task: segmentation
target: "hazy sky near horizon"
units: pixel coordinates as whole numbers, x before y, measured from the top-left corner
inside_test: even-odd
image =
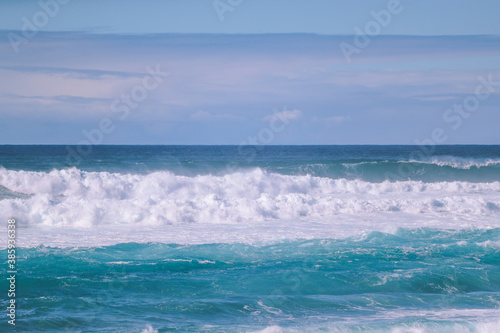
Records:
[[[279,144],[413,144],[432,137],[432,132],[438,127],[445,144],[468,143],[498,144],[500,137],[500,22],[497,18],[500,1],[400,1],[396,14],[376,20],[373,13],[386,13],[394,1],[278,1],[244,0],[234,7],[228,0],[220,0],[229,10],[218,13],[212,1],[111,1],[103,2],[74,0],[54,7],[55,0],[41,0],[50,7],[22,0],[15,2],[0,2],[0,36],[0,143],[76,144],[87,139],[84,132],[95,133],[103,119],[114,129],[102,135],[102,144],[238,144],[256,136],[258,143]],[[145,79],[148,85],[147,96],[125,103],[124,98],[144,91]],[[357,28],[365,32],[371,27],[379,30],[369,37],[356,37]],[[170,73],[157,81],[147,73],[152,69]],[[274,112],[286,121],[278,131],[273,119]],[[129,109],[124,119],[119,107]],[[351,53],[346,58],[346,46]]]
[[[100,33],[270,33],[313,33],[335,35],[353,35],[355,26],[363,27],[365,23],[372,19],[371,10],[377,12],[388,7],[391,0],[360,0],[353,1],[335,0],[195,0],[145,0],[141,1],[129,0],[110,0],[106,1],[84,0],[57,0],[68,4],[61,5],[59,11],[42,30],[49,31],[82,31]],[[381,34],[414,35],[495,35],[500,33],[500,21],[497,16],[500,11],[500,2],[495,0],[442,0],[438,1],[426,0],[392,0],[399,3],[402,11],[394,17],[394,22],[384,28]],[[23,0],[1,1],[0,29],[18,30],[22,28],[22,17],[32,18],[35,13],[40,10],[39,1]],[[221,8],[223,22],[215,7]],[[39,0],[43,3],[48,3],[53,0]]]

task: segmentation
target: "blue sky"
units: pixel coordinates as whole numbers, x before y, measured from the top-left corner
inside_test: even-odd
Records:
[[[42,0],[46,7],[32,1],[0,2],[0,118],[0,143],[45,143],[76,144],[86,139],[84,132],[96,133],[103,119],[109,119],[114,130],[102,134],[103,144],[238,144],[274,128],[272,122],[273,116],[285,120],[284,130],[274,131],[272,139],[259,143],[282,144],[411,144],[430,138],[437,127],[445,133],[444,143],[499,143],[500,103],[500,21],[496,17],[500,10],[500,2],[494,1],[370,1],[301,1],[219,0],[219,14],[212,1],[68,1]],[[147,67],[170,73],[121,119],[117,108],[125,105],[121,98],[142,86],[145,79],[152,83]],[[454,105],[471,108],[477,88],[484,95],[472,111],[456,111]],[[492,82],[488,87],[481,85],[484,80]],[[356,30],[365,35],[356,37]]]
[[[145,0],[141,1],[127,0],[109,0],[105,1],[85,0],[64,0],[67,4],[61,5],[60,13],[50,20],[44,30],[55,31],[84,31],[106,33],[309,33],[332,34],[352,34],[354,25],[360,26],[371,19],[370,10],[378,11],[388,6],[389,0],[315,0],[311,1],[299,0],[220,0],[224,4],[239,3],[223,15],[225,21],[221,21],[214,7],[214,0]],[[384,29],[383,34],[424,35],[465,35],[498,34],[500,30],[498,15],[500,11],[500,3],[495,0],[442,0],[438,1],[426,0],[399,0],[404,10],[398,16],[394,23]],[[0,24],[0,29],[20,29],[22,24],[21,20],[23,16],[31,17],[40,7],[37,1],[23,0],[9,1],[3,0]]]

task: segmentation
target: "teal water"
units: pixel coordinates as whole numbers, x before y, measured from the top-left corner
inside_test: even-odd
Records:
[[[400,230],[394,234],[374,232],[363,237],[340,240],[322,239],[307,241],[286,241],[270,245],[255,246],[240,244],[209,244],[192,246],[151,243],[142,244],[130,243],[98,248],[63,248],[37,247],[20,251],[19,265],[23,272],[18,281],[19,322],[18,329],[24,331],[48,331],[55,330],[115,332],[139,332],[149,324],[161,332],[176,330],[216,332],[253,331],[273,325],[286,329],[310,331],[328,329],[351,331],[404,327],[417,324],[446,330],[452,322],[474,330],[478,319],[464,311],[471,308],[482,310],[498,309],[500,302],[500,229],[485,230],[443,231],[428,229]],[[486,316],[478,320],[499,320],[500,312],[497,317]],[[3,279],[0,288],[5,291],[7,284]]]

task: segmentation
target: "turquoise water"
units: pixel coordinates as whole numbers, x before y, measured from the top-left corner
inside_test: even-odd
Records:
[[[16,285],[17,316],[15,329],[19,332],[321,332],[498,332],[500,327],[500,146],[437,146],[435,153],[415,160],[409,156],[419,147],[387,146],[293,147],[264,147],[251,159],[238,153],[238,147],[185,146],[168,147],[98,147],[78,163],[67,165],[67,151],[65,146],[0,146],[0,208],[2,219],[17,218],[18,255]],[[8,281],[1,278],[2,306],[7,306]],[[13,331],[6,319],[0,322],[1,331]],[[1,245],[5,254],[7,232]]]
[[[151,243],[141,244],[131,243],[95,248],[51,248],[42,246],[21,251],[19,262],[23,272],[18,282],[20,307],[18,329],[64,329],[109,332],[138,332],[148,324],[161,331],[180,330],[200,330],[209,332],[253,330],[275,324],[283,328],[306,329],[336,328],[348,330],[386,328],[418,324],[444,328],[452,322],[473,328],[475,319],[461,309],[497,309],[500,302],[500,228],[486,231],[446,232],[428,229],[400,230],[394,234],[373,232],[360,239],[296,241],[286,241],[271,245],[259,246],[240,244],[208,244],[192,246]],[[2,280],[0,288],[7,289],[7,283]]]

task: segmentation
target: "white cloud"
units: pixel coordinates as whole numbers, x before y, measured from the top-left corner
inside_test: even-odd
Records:
[[[333,117],[329,117],[325,118],[325,121],[329,123],[340,124],[345,122],[351,119],[350,116],[331,116]]]
[[[267,115],[262,119],[265,120],[270,120],[275,117],[277,117],[283,119],[295,119],[301,116],[302,112],[300,110],[296,109],[292,110],[286,110],[279,112],[275,112]]]

